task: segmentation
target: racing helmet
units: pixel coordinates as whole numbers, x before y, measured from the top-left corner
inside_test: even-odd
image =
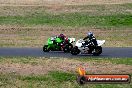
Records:
[[[58,37],[62,38],[63,40],[65,37],[65,35],[61,33]]]
[[[88,32],[87,34],[90,39],[93,35],[93,32]]]

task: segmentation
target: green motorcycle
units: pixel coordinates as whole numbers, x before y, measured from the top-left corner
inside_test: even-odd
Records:
[[[47,44],[43,46],[43,50],[44,52],[55,51],[59,51],[70,52],[73,47],[72,43],[75,42],[75,38],[68,38],[64,40],[60,39],[62,38],[54,37],[50,37],[52,38],[48,38],[47,43]]]

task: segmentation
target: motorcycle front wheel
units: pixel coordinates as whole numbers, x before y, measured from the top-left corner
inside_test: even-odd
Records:
[[[95,52],[92,54],[95,56],[99,56],[102,52],[102,47],[101,46],[97,46],[95,49]]]
[[[76,55],[80,53],[80,50],[76,47],[74,47],[71,51],[72,56],[73,55]]]
[[[48,45],[44,45],[43,50],[45,52],[49,52]]]

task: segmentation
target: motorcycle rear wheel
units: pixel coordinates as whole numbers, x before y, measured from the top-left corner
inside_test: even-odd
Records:
[[[73,47],[73,45],[71,44],[66,44],[63,49],[64,52],[67,53],[65,52],[70,52]]]
[[[95,49],[95,52],[92,54],[95,56],[99,56],[102,52],[102,47],[101,46],[97,46]]]

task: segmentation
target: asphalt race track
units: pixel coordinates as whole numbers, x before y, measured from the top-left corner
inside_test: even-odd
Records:
[[[87,57],[91,56],[94,57],[94,56],[86,54],[72,55],[69,53],[65,53],[61,51],[57,51],[45,52],[42,51],[42,48],[0,48],[0,56],[28,56],[43,57],[62,57],[67,58],[82,57]],[[98,57],[123,57],[123,58],[125,57],[132,58],[132,47],[123,47],[125,48],[119,47],[103,47],[103,53],[99,56],[95,56]]]

